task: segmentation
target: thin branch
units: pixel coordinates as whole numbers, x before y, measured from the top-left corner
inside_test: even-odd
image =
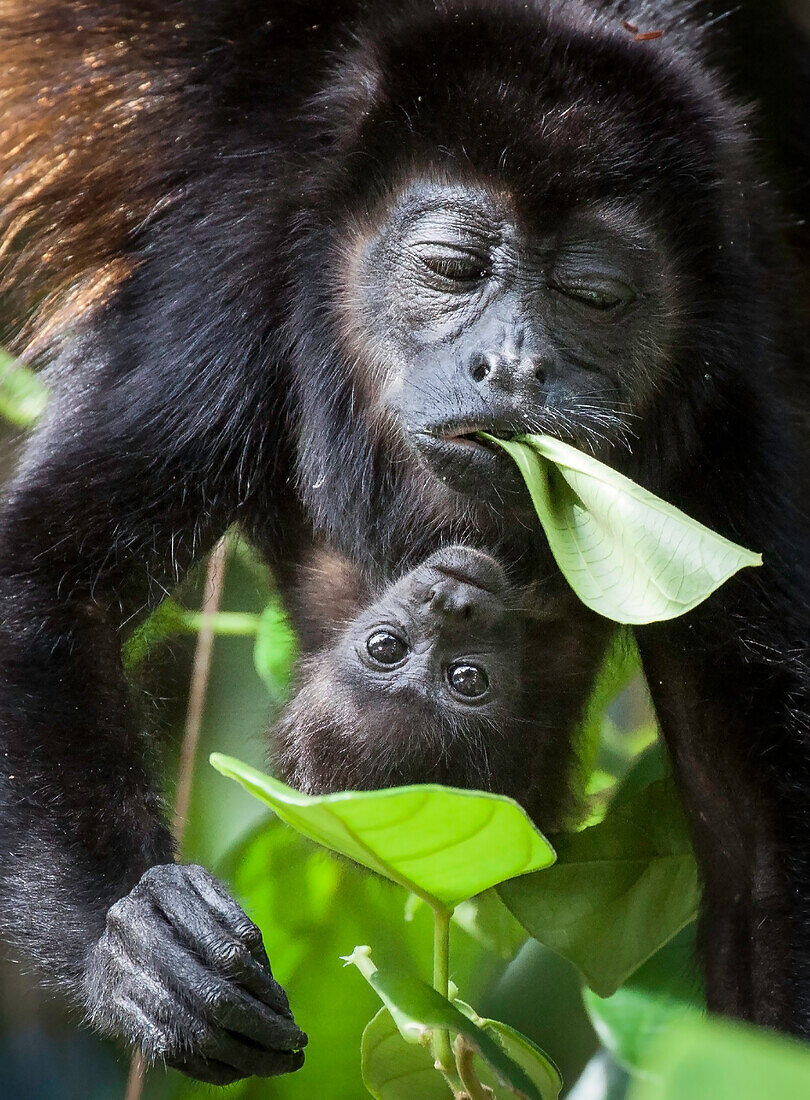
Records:
[[[464,1089],[463,1095],[469,1100],[493,1100],[494,1094],[489,1088],[481,1083],[476,1074],[474,1064],[474,1050],[462,1035],[456,1039],[454,1046],[457,1070]]]
[[[195,650],[185,728],[180,756],[174,820],[174,833],[178,852],[180,852],[186,828],[194,775],[194,768],[208,687],[214,640],[214,631],[211,619],[219,611],[223,590],[227,552],[226,539],[221,539],[210,555],[206,576],[204,597],[201,607],[201,623]]]
[[[193,783],[194,770],[210,674],[214,637],[211,619],[219,610],[223,591],[227,553],[227,543],[225,537],[217,543],[209,558],[200,615],[201,619],[195,650],[184,733],[180,754],[173,829],[178,855],[181,850],[186,828]],[[146,1060],[140,1051],[135,1051],[132,1057],[124,1100],[141,1100],[147,1068]]]

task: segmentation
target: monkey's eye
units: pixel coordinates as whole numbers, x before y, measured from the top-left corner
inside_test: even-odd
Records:
[[[388,666],[399,664],[408,655],[409,647],[405,641],[390,631],[381,630],[371,634],[366,643],[366,650],[371,659],[379,665]]]
[[[421,254],[420,258],[423,264],[434,274],[447,281],[458,284],[470,284],[479,282],[487,278],[489,274],[487,263],[484,258],[471,252],[455,251],[451,253]]]
[[[449,667],[447,671],[447,680],[452,690],[457,694],[469,699],[479,698],[487,692],[489,685],[488,678],[484,669],[472,664],[460,662]]]
[[[551,289],[568,299],[582,304],[595,311],[606,313],[614,310],[632,301],[632,295],[628,290],[625,294],[624,289],[570,284],[551,283]]]

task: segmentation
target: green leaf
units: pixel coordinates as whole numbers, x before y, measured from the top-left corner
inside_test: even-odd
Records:
[[[638,1069],[653,1042],[675,1023],[699,1015],[705,1006],[701,981],[697,967],[695,944],[695,924],[690,924],[653,956],[622,986],[610,998],[602,998],[587,988],[583,993],[585,1004],[598,1035],[604,1045],[620,1063],[630,1069]]]
[[[523,1068],[540,1090],[544,1100],[556,1100],[563,1087],[563,1080],[559,1070],[552,1060],[533,1042],[529,1038],[508,1025],[496,1020],[482,1018],[466,1003],[456,998],[453,1003],[481,1029],[492,1036],[511,1059]],[[476,1066],[477,1075],[482,1082],[495,1090],[497,1094],[498,1083],[491,1075],[489,1068]]]
[[[631,1090],[630,1100],[772,1100],[804,1100],[810,1096],[810,1053],[806,1045],[742,1026],[707,1020],[684,1022],[668,1030],[645,1063],[643,1075],[637,1078]]]
[[[146,658],[152,648],[172,635],[185,632],[184,623],[185,609],[173,598],[167,597],[155,609],[131,634],[122,647],[122,657],[125,668],[132,670]]]
[[[403,1039],[409,1043],[422,1043],[434,1030],[446,1030],[454,1036],[462,1035],[496,1074],[496,1080],[509,1088],[510,1093],[532,1100],[555,1100],[560,1091],[543,1094],[524,1068],[506,1054],[499,1041],[493,1036],[492,1029],[486,1030],[478,1025],[428,984],[405,974],[377,969],[371,961],[369,948],[359,947],[345,961],[357,966],[378,994],[389,1011]],[[534,1046],[526,1039],[522,1055],[528,1059],[527,1050]],[[545,1064],[549,1061],[539,1052]]]
[[[346,971],[339,959],[348,944],[370,941],[378,945],[383,964],[427,977],[431,973],[430,944],[434,914],[424,905],[411,923],[402,920],[404,897],[399,887],[344,860],[337,861],[270,815],[215,868],[261,929],[274,975],[287,991],[297,1022],[311,1036],[302,1070],[271,1085],[254,1077],[230,1087],[225,1095],[265,1100],[269,1094],[289,1100],[316,1100],[321,1097],[357,1100],[364,1095],[357,1045],[364,1028],[381,1004],[375,991]],[[479,973],[492,980],[491,971],[482,953],[463,933],[456,933],[452,947],[455,970],[467,988],[470,982],[480,995]],[[235,798],[242,794],[233,788]]]
[[[448,1100],[451,1093],[446,1081],[434,1068],[433,1055],[427,1046],[408,1042],[403,1038],[388,1009],[382,1008],[364,1030],[361,1046],[363,1080],[369,1092],[378,1100]],[[562,1079],[556,1067],[537,1046],[514,1029],[498,1021],[482,1019],[458,1000],[453,1004],[487,1034],[494,1038],[505,1054],[522,1069],[539,1089],[543,1100],[556,1100],[562,1088]],[[473,1065],[478,1079],[492,1090],[496,1099],[515,1095],[514,1090],[503,1085],[485,1060],[476,1054]]]
[[[320,796],[307,796],[231,757],[212,753],[211,764],[224,775],[234,779],[269,806],[283,820],[305,836],[400,884],[430,903],[452,908],[462,901],[513,876],[549,866],[554,860],[554,851],[516,802],[504,797],[430,785],[361,792],[343,792]]]
[[[254,651],[254,664],[257,672],[266,685],[272,697],[278,699],[282,697],[290,676],[290,672],[297,655],[297,639],[279,599],[275,598],[267,605],[259,620]]]
[[[722,537],[602,463],[567,444],[546,435],[531,435],[509,442],[481,432],[488,441],[502,447],[514,459],[524,479],[558,565],[581,601],[598,613],[619,623],[639,624],[676,618],[695,607],[743,567],[762,565],[761,557]]]
[[[474,939],[505,960],[512,960],[528,937],[525,930],[506,907],[494,889],[461,903],[456,908],[453,914],[453,921]]]
[[[632,799],[646,788],[657,782],[670,781],[672,776],[669,757],[662,739],[657,739],[636,756],[613,796],[610,809],[615,810]]]
[[[427,1047],[405,1042],[389,1011],[382,1007],[365,1028],[361,1043],[361,1060],[363,1081],[370,1094],[379,1100],[450,1100],[452,1094],[443,1076],[435,1070],[433,1055]]]
[[[500,896],[531,935],[578,966],[591,988],[604,997],[609,996],[657,950],[696,917],[699,895],[696,865],[678,794],[671,780],[655,782],[638,793],[612,805],[602,822],[579,832],[555,836],[557,864],[542,875],[527,876],[499,886]]]
[[[0,415],[16,425],[26,427],[36,422],[44,411],[48,398],[48,388],[35,372],[20,364],[5,352],[0,351]]]

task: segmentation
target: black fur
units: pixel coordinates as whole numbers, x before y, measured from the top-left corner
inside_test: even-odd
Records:
[[[374,369],[348,344],[345,328],[346,240],[373,231],[399,179],[427,173],[506,195],[528,241],[578,207],[619,203],[643,223],[666,261],[666,330],[642,364],[596,442],[609,461],[713,527],[765,554],[765,568],[746,572],[683,621],[637,631],[645,666],[694,826],[705,878],[704,951],[712,1007],[802,1034],[810,1032],[810,843],[805,802],[810,788],[806,470],[799,428],[805,370],[785,217],[762,172],[756,115],[735,105],[714,66],[733,58],[737,90],[746,89],[745,66],[703,4],[490,0],[254,4],[242,2],[13,3],[4,11],[0,89],[9,122],[0,141],[0,228],[4,234],[3,292],[19,318],[20,350],[51,355],[55,399],[6,495],[0,520],[0,721],[3,739],[0,832],[5,931],[105,1028],[214,1080],[290,1067],[276,1052],[297,1044],[276,993],[265,994],[279,1027],[260,1030],[263,1058],[221,1044],[247,980],[214,958],[203,979],[168,965],[178,943],[196,944],[199,894],[181,873],[141,875],[172,857],[142,729],[119,666],[121,627],[146,610],[231,521],[239,520],[288,585],[311,522],[375,579],[398,575],[442,544],[460,540],[495,552],[516,584],[538,579],[546,599],[564,590],[535,526],[521,512],[453,492],[416,458],[404,427],[381,413]],[[118,958],[152,975],[160,988],[143,1019],[108,973],[110,940]],[[169,994],[189,1010],[174,1031],[165,1024]],[[785,174],[802,169],[803,135],[792,135],[774,151],[800,146]],[[642,42],[622,24],[627,20],[663,36]],[[188,903],[166,917],[179,880]],[[219,923],[225,952],[236,934],[224,918]],[[254,964],[265,962],[247,931]]]

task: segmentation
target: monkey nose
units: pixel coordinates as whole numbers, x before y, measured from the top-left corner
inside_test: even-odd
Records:
[[[426,596],[425,604],[430,613],[457,621],[472,620],[480,609],[482,592],[474,586],[452,577],[440,577],[432,584]]]
[[[489,351],[485,352],[478,351],[472,356],[469,363],[469,374],[478,387],[493,389],[512,394],[537,385],[542,386],[547,380],[552,367],[548,356],[540,354],[518,356]]]

